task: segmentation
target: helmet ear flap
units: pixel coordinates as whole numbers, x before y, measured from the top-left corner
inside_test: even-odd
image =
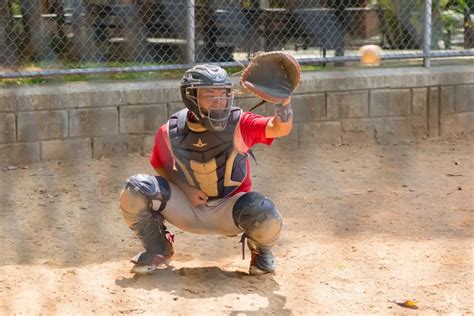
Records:
[[[201,121],[202,117],[200,106],[199,107],[197,95],[198,93],[197,88],[189,87],[188,87],[184,89],[184,93],[182,93],[184,103],[190,112],[193,113],[195,119],[199,121]]]
[[[191,84],[182,84],[180,88],[181,92],[181,97],[187,109],[194,114],[195,118],[199,120],[201,119],[199,107],[197,103],[197,95],[195,91],[192,91],[196,89],[194,89]]]

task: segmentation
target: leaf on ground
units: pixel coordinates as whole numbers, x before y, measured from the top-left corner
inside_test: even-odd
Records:
[[[119,313],[124,314],[142,314],[146,311],[142,309],[128,309],[130,310],[125,310],[119,311]]]
[[[396,300],[390,301],[402,307],[408,308],[411,309],[418,309],[417,302],[414,298],[413,300]]]

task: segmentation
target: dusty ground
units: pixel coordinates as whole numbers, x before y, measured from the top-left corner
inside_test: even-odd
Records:
[[[214,314],[274,314],[373,313],[386,314],[439,313],[472,314],[474,309],[474,194],[474,142],[471,138],[420,142],[393,146],[372,145],[354,146],[318,146],[295,150],[277,143],[271,148],[258,147],[256,152],[259,165],[254,168],[254,188],[273,198],[284,216],[285,226],[281,239],[275,250],[278,260],[278,272],[275,276],[247,277],[248,260],[242,262],[238,238],[193,235],[175,230],[178,255],[172,266],[145,277],[131,277],[129,260],[140,248],[140,244],[122,220],[117,201],[122,180],[134,173],[151,171],[146,157],[131,154],[127,157],[81,162],[53,162],[31,165],[26,169],[0,171],[1,238],[0,279],[0,314],[171,314],[175,315]],[[402,308],[389,300],[417,299],[419,308],[418,312]]]

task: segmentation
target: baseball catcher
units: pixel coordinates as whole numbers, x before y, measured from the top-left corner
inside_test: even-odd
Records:
[[[137,174],[128,178],[120,196],[120,205],[126,223],[141,240],[144,250],[132,259],[134,273],[149,273],[162,265],[168,265],[174,254],[174,236],[165,225],[166,221],[185,231],[198,234],[214,234],[228,236],[242,235],[242,243],[246,240],[251,253],[249,274],[256,275],[275,272],[275,263],[272,248],[278,240],[282,224],[282,218],[274,203],[261,193],[251,191],[251,181],[248,154],[252,146],[259,143],[271,145],[274,139],[288,135],[292,128],[291,95],[299,83],[300,69],[296,60],[284,51],[258,54],[246,68],[241,78],[241,85],[247,90],[265,101],[274,104],[275,114],[271,118],[257,115],[234,106],[233,87],[225,70],[216,65],[198,65],[186,71],[181,81],[180,87],[184,108],[170,116],[169,121],[158,129],[150,162],[158,175]]]

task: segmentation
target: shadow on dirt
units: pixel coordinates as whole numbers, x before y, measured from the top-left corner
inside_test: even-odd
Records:
[[[157,289],[186,299],[198,299],[218,297],[222,297],[229,294],[256,294],[268,299],[268,305],[264,308],[254,311],[239,310],[233,311],[231,315],[236,315],[240,313],[251,314],[268,314],[272,312],[278,312],[279,315],[291,315],[290,310],[284,308],[287,297],[274,293],[280,289],[279,285],[271,275],[255,276],[249,276],[245,273],[240,271],[226,271],[216,266],[208,267],[181,268],[175,269],[170,266],[164,269],[158,270],[151,274],[147,275],[135,275],[129,278],[121,278],[116,280],[115,284],[123,288],[129,288],[149,290],[153,290]]]

